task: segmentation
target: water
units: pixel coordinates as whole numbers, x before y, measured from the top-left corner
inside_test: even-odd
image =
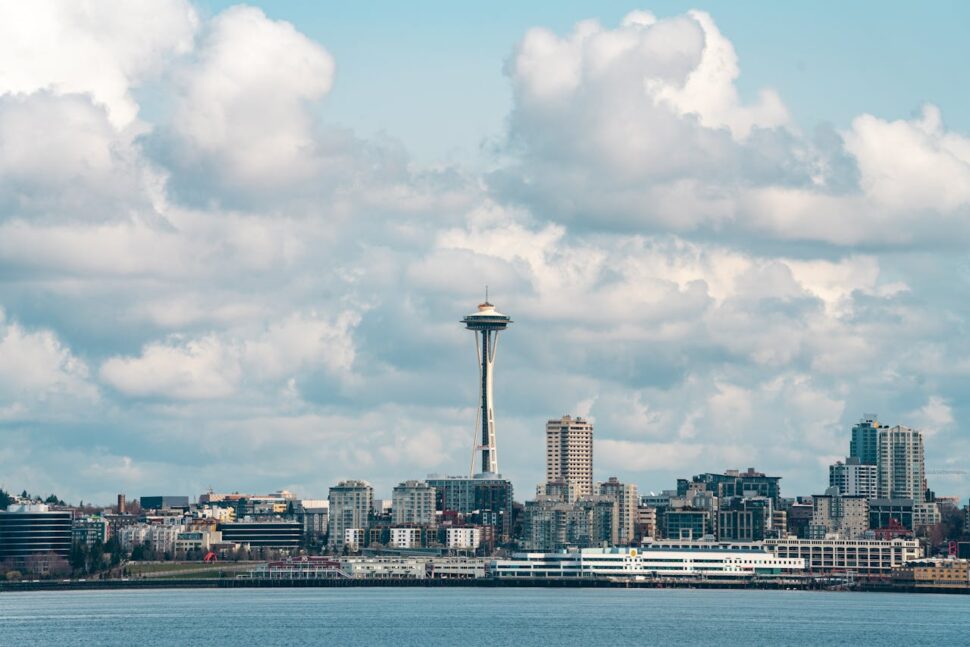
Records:
[[[970,596],[711,590],[401,588],[318,589],[155,590],[0,593],[0,645],[114,645],[233,646],[310,645],[345,646],[514,645],[525,647],[553,645],[834,645],[970,645]]]

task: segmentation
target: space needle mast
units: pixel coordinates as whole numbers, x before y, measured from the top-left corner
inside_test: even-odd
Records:
[[[497,311],[489,301],[486,287],[486,301],[478,305],[477,312],[468,315],[460,322],[465,324],[466,328],[476,333],[476,348],[480,367],[480,410],[479,417],[481,425],[480,436],[476,430],[476,435],[481,442],[475,444],[474,451],[481,450],[481,469],[483,473],[498,474],[498,467],[493,404],[493,370],[497,345],[498,333],[512,323],[510,317]]]

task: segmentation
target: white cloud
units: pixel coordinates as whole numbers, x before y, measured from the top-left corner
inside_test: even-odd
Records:
[[[699,62],[682,83],[650,79],[645,81],[648,90],[656,101],[669,104],[680,114],[694,114],[698,116],[702,124],[709,128],[728,127],[735,137],[740,139],[746,137],[753,127],[770,128],[787,125],[789,121],[788,112],[780,97],[772,90],[762,90],[757,104],[747,106],[742,104],[734,84],[740,73],[737,56],[730,41],[721,34],[710,15],[700,11],[692,11],[687,14],[700,25],[703,31],[704,42],[703,51]]]
[[[89,401],[97,400],[97,390],[88,380],[89,375],[87,365],[66,347],[51,330],[29,330],[14,321],[7,320],[4,311],[0,308],[0,400],[6,401],[4,417],[18,417],[30,411],[30,407],[38,402],[48,402],[62,398],[78,398]],[[43,415],[43,410],[30,412],[37,415]]]
[[[123,0],[101,0],[94,3],[35,0],[28,3],[6,2],[0,5],[0,73],[0,93],[28,94],[47,89],[59,94],[89,94],[97,104],[104,105],[115,128],[121,129],[133,124],[139,110],[130,91],[149,75],[158,72],[169,60],[190,50],[198,19],[195,9],[185,0],[156,0],[134,3]]]
[[[358,312],[344,311],[331,320],[321,318],[312,313],[308,315],[296,314],[273,324],[258,339],[244,343],[243,356],[247,367],[263,379],[276,379],[293,374],[310,364],[321,365],[334,374],[344,377],[350,377],[355,357],[355,349],[352,335],[354,327],[360,322],[362,316]]]
[[[693,233],[814,242],[840,246],[868,244],[903,246],[919,242],[935,243],[970,236],[970,139],[944,128],[939,110],[931,105],[911,121],[889,121],[861,114],[845,132],[806,136],[791,125],[788,110],[776,92],[764,88],[753,103],[742,102],[736,83],[741,68],[733,46],[706,12],[692,11],[683,16],[658,20],[637,15],[610,30],[591,20],[578,23],[571,34],[561,37],[541,27],[527,31],[506,67],[514,90],[514,104],[509,116],[507,153],[512,161],[489,176],[491,190],[504,204],[523,204],[553,220],[582,230]]]
[[[906,425],[919,429],[928,440],[936,436],[942,431],[949,429],[954,423],[955,419],[953,411],[945,399],[938,395],[931,395],[925,404],[917,410],[910,412],[906,417]]]
[[[313,120],[308,104],[323,97],[331,89],[335,68],[333,58],[325,49],[296,30],[290,23],[270,20],[259,9],[237,5],[216,16],[207,27],[192,61],[179,72],[180,98],[174,110],[173,129],[179,140],[177,154],[189,165],[201,164],[216,173],[219,180],[238,187],[283,187],[301,183],[320,172],[319,143],[315,136]]]
[[[195,340],[183,341],[176,338],[166,343],[153,343],[146,346],[139,357],[112,357],[102,364],[100,374],[103,380],[121,392],[134,397],[165,397],[177,399],[208,399],[225,397],[234,393],[242,374],[238,359],[238,351],[225,345],[220,339],[213,335]]]
[[[76,220],[100,222],[130,219],[140,213],[150,215],[154,211],[152,186],[159,183],[156,174],[142,161],[129,136],[117,133],[102,107],[92,104],[88,97],[80,95],[52,95],[46,91],[29,95],[0,95],[0,201],[0,220],[18,217],[47,221]]]
[[[970,139],[944,129],[940,110],[935,105],[925,105],[920,117],[910,120],[885,121],[868,114],[859,116],[853,121],[851,129],[844,134],[846,148],[858,161],[863,191],[880,207],[896,210],[933,210],[949,212],[970,206]],[[962,214],[966,218],[970,213],[965,208]]]
[[[256,334],[233,331],[188,339],[176,335],[165,341],[148,343],[137,357],[111,357],[102,364],[100,371],[101,378],[120,392],[135,397],[158,397],[179,400],[221,399],[236,395],[244,382],[255,384],[280,381],[317,366],[341,378],[351,377],[355,351],[351,330],[361,321],[358,313],[346,311],[330,320],[298,313],[273,323],[265,330]]]

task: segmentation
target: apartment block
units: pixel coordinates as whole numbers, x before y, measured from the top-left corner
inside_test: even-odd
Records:
[[[593,495],[593,424],[581,418],[566,415],[561,418],[548,421],[546,427],[546,481],[561,479],[572,482],[577,496]]]

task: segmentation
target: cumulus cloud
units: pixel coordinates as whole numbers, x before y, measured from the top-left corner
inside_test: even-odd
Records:
[[[789,121],[788,111],[777,93],[769,89],[761,90],[757,104],[743,106],[734,83],[740,74],[737,56],[730,41],[721,34],[711,16],[702,11],[692,11],[687,14],[698,23],[703,31],[704,45],[700,60],[682,84],[666,82],[662,79],[649,79],[645,81],[648,90],[658,102],[667,103],[682,115],[690,114],[697,115],[704,126],[711,128],[728,127],[736,138],[742,139],[749,135],[753,127],[770,128],[786,125]],[[649,27],[652,23],[647,24],[638,21],[631,24]],[[628,19],[623,22],[625,28],[632,22]]]
[[[953,424],[955,420],[952,409],[940,395],[931,395],[925,404],[917,410],[910,412],[906,417],[909,425],[922,431],[925,437],[932,438]]]
[[[911,120],[885,121],[868,114],[857,117],[845,135],[846,149],[858,161],[863,192],[879,206],[893,210],[933,210],[947,213],[963,207],[964,218],[970,214],[970,139],[944,129],[940,108],[927,104],[919,117]]]
[[[345,379],[350,376],[355,354],[351,331],[360,320],[359,314],[345,311],[332,320],[298,314],[272,324],[267,330],[249,339],[232,333],[210,334],[200,338],[186,339],[176,335],[164,342],[152,342],[144,347],[138,357],[111,357],[101,365],[100,374],[102,379],[119,391],[132,397],[159,397],[180,400],[200,400],[225,398],[235,394],[244,382],[257,384],[274,381],[300,373],[308,367],[318,366]]]
[[[180,2],[154,8],[159,29],[145,29],[143,6],[35,4],[0,9],[26,29],[0,40],[0,187],[0,375],[0,471],[26,488],[109,497],[120,486],[162,489],[177,479],[190,492],[207,486],[269,490],[288,485],[318,497],[339,477],[370,478],[385,495],[403,478],[468,470],[475,421],[476,371],[470,334],[457,323],[490,285],[491,298],[515,320],[499,349],[496,398],[501,467],[523,494],[541,477],[544,420],[566,412],[596,420],[596,471],[660,490],[693,471],[753,466],[782,475],[788,494],[821,491],[827,478],[824,461],[847,451],[847,428],[863,409],[933,433],[929,457],[961,443],[959,422],[969,412],[960,387],[970,374],[965,305],[952,295],[970,287],[970,269],[952,245],[965,233],[967,138],[946,128],[935,107],[902,121],[874,113],[806,136],[790,119],[786,105],[769,87],[749,98],[736,85],[743,68],[728,35],[702,11],[661,18],[638,10],[612,28],[586,20],[563,36],[541,26],[526,32],[505,65],[513,96],[505,142],[484,176],[463,165],[418,166],[392,137],[365,138],[319,117],[339,62],[297,28],[250,7],[235,7],[204,20]]]
[[[138,397],[158,396],[179,399],[205,399],[225,397],[233,393],[242,373],[235,352],[215,336],[205,338],[183,342],[175,338],[168,343],[153,343],[146,346],[139,357],[116,357],[108,359],[101,367],[101,377],[109,384],[126,394]]]
[[[221,13],[208,25],[192,58],[178,73],[178,97],[171,127],[176,140],[178,161],[189,168],[213,174],[209,179],[238,188],[252,186],[286,187],[302,183],[319,172],[319,151],[309,104],[323,97],[331,89],[335,68],[333,58],[325,49],[296,30],[290,23],[270,20],[258,8],[238,6]]]
[[[29,95],[0,95],[0,177],[0,219],[25,218],[35,222],[50,222],[80,220],[100,222],[123,220],[154,214],[152,187],[158,182],[156,176],[133,147],[130,136],[119,133],[110,122],[108,113],[87,96],[78,94],[54,95],[45,90]]]
[[[761,89],[755,102],[743,102],[736,85],[741,66],[732,45],[709,14],[694,10],[685,15],[659,20],[647,13],[636,13],[611,30],[593,21],[581,22],[564,38],[540,27],[526,33],[505,68],[514,88],[514,106],[510,114],[507,151],[514,161],[489,176],[491,189],[507,203],[522,204],[570,227],[600,230],[697,232],[710,236],[731,232],[741,237],[810,241],[840,246],[876,243],[890,247],[943,239],[948,235],[966,238],[970,181],[967,138],[944,129],[939,109],[929,104],[915,120],[888,121],[872,115],[861,115],[842,133],[821,130],[812,138],[793,125],[782,99],[771,89]]]
[[[7,402],[5,409],[9,417],[16,414],[44,415],[43,409],[32,410],[33,405],[41,403],[51,406],[64,399],[79,399],[90,402],[98,398],[97,388],[90,382],[87,364],[65,346],[50,329],[30,330],[15,321],[9,320],[0,308],[0,396],[0,400]]]
[[[59,94],[87,94],[99,105],[104,106],[114,127],[122,129],[135,122],[139,109],[130,91],[149,76],[160,72],[168,62],[191,49],[198,22],[197,13],[189,2],[159,0],[137,3],[114,0],[92,3],[59,2],[55,0],[40,0],[29,3],[5,2],[0,9],[0,59],[6,63],[0,67],[0,93],[25,94],[46,90]]]

